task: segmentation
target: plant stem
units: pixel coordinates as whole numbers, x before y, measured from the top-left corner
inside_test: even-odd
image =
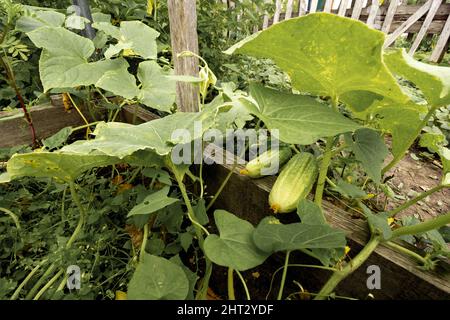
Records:
[[[234,283],[234,277],[233,279],[234,271],[232,267],[228,268],[228,296],[229,300],[236,300],[235,296]]]
[[[16,300],[18,297],[20,293],[20,292],[23,288],[37,272],[48,260],[46,259],[42,261],[37,265],[32,270],[27,276],[20,284],[16,289],[12,296],[11,296],[10,300]]]
[[[79,210],[80,214],[79,220],[75,230],[66,245],[66,249],[70,248],[73,243],[77,238],[83,227],[85,221],[86,213],[85,209],[84,208],[81,203],[80,199],[76,190],[75,183],[70,181],[69,186],[72,198]]]
[[[70,181],[69,186],[71,193],[72,198],[78,208],[80,212],[80,215],[78,223],[72,235],[69,239],[66,245],[66,249],[69,249],[77,238],[83,227],[86,215],[86,211],[82,205],[80,199],[76,190],[75,183]],[[56,267],[56,263],[52,263],[46,271],[36,283],[26,296],[25,299],[28,300],[35,296],[36,293],[39,289],[42,284],[52,273]]]
[[[431,107],[427,114],[420,124],[416,129],[416,132],[412,139],[408,142],[408,146],[405,150],[405,153],[409,148],[412,144],[413,144],[415,140],[420,134],[424,126],[426,126],[429,120],[433,115],[435,112],[439,107],[437,106],[435,107]],[[384,175],[391,169],[404,157],[404,153],[401,153],[394,157],[391,162],[382,169],[381,173],[382,177]]]
[[[384,243],[386,244],[386,245],[402,253],[403,253],[412,257],[418,261],[423,264],[427,264],[427,260],[423,257],[415,252],[404,247],[400,245],[390,241],[388,241]]]
[[[143,239],[140,250],[139,255],[139,262],[142,262],[144,257],[146,244],[147,244],[147,240],[149,233],[149,226],[147,222],[144,226],[144,232]]]
[[[436,217],[412,226],[405,226],[394,230],[390,239],[391,240],[404,235],[414,235],[424,233],[432,230],[437,229],[450,223],[450,211],[447,214]]]
[[[316,204],[320,207],[321,207],[322,203],[323,193],[327,176],[328,169],[331,162],[333,143],[334,145],[334,137],[329,137],[328,139],[327,137],[326,145],[322,161],[320,167],[319,176],[315,193],[315,197],[314,200]]]
[[[246,295],[247,300],[251,300],[250,294],[246,283],[245,280],[240,272],[236,270],[237,271],[235,271],[238,276],[240,279],[244,288]]]
[[[53,277],[52,278],[36,295],[33,299],[34,300],[39,300],[42,295],[51,287],[64,272],[65,271],[61,270]]]
[[[213,205],[220,195],[227,184],[229,180],[233,174],[238,165],[238,158],[235,157],[235,161],[232,167],[224,180],[217,191],[213,198],[210,202],[206,208],[206,212],[207,211],[212,208]],[[243,157],[250,146],[248,145],[247,145],[239,156],[239,159]]]
[[[287,273],[288,269],[289,259],[291,251],[287,251],[286,253],[284,266],[282,276],[281,283],[278,295],[277,300],[281,300],[283,295],[284,288],[286,280]]]
[[[2,65],[5,71],[9,84],[14,90],[18,99],[23,112],[30,129],[31,134],[32,138],[32,146],[35,147],[37,146],[36,133],[32,119],[30,114],[26,107],[24,100],[21,94],[20,90],[17,85],[16,82],[15,76],[13,71],[9,64],[5,61],[4,57],[0,57],[0,62]]]
[[[193,208],[187,193],[186,188],[183,182],[183,177],[184,175],[180,173],[176,166],[169,160],[169,165],[174,175],[180,189],[184,201],[188,211],[188,217],[191,222],[194,226],[199,243],[200,248],[203,250],[204,242],[202,231],[207,235],[209,235],[208,230],[195,220],[195,216]],[[206,266],[205,275],[202,281],[201,287],[197,295],[196,299],[206,299],[208,287],[209,287],[209,281],[212,271],[212,262],[205,256],[205,260]]]
[[[370,256],[377,247],[380,242],[379,236],[373,236],[367,244],[357,256],[352,260],[341,270],[334,272],[332,276],[323,287],[314,300],[325,300],[335,289],[338,284],[353,272],[359,268]]]
[[[20,225],[19,220],[16,214],[15,214],[11,211],[8,209],[4,208],[0,208],[0,211],[3,212],[9,216],[10,216],[16,226],[17,230],[19,231],[21,230],[21,226]]]
[[[398,207],[394,209],[389,212],[390,217],[394,217],[396,215],[400,212],[406,209],[420,201],[430,195],[443,189],[447,187],[443,185],[439,185],[427,191],[422,193],[416,197],[410,200]]]
[[[56,267],[56,264],[54,263],[49,266],[49,267],[39,279],[25,297],[25,300],[29,300],[33,298],[41,286],[44,281],[50,276]]]

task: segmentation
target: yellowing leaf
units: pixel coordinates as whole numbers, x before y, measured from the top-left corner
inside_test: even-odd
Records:
[[[115,300],[127,300],[127,293],[126,293],[122,291],[116,291],[116,295]]]

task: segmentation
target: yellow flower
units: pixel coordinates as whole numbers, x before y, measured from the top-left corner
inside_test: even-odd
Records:
[[[348,246],[346,246],[344,250],[345,255],[347,255],[351,250],[352,249]]]
[[[115,300],[127,300],[127,293],[126,293],[122,291],[116,291],[116,295]]]
[[[393,218],[389,218],[387,219],[388,225],[392,225],[395,221],[395,219]]]

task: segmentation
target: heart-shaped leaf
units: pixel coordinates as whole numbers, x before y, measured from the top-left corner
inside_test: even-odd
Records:
[[[314,95],[338,97],[346,92],[358,90],[371,91],[398,101],[406,100],[406,96],[402,92],[396,81],[383,62],[382,55],[382,48],[385,37],[383,33],[375,30],[360,22],[352,19],[340,17],[334,14],[320,13],[314,13],[298,18],[290,19],[277,24],[240,42],[226,52],[246,54],[256,57],[271,59],[291,77],[293,87],[300,91],[309,93]]]
[[[205,253],[211,261],[219,265],[229,267],[239,271],[244,271],[255,267],[263,263],[270,254],[261,252],[253,242],[252,235],[255,229],[250,223],[237,217],[230,213],[223,210],[217,210],[214,214],[217,227],[220,233],[220,236],[212,234],[207,237],[204,244]]]
[[[148,254],[144,254],[144,258],[138,265],[128,286],[128,291],[127,295],[129,300],[185,300],[189,292],[189,281],[183,269],[177,264],[166,259]]]
[[[307,145],[316,142],[319,138],[333,136],[342,133],[354,131],[360,127],[358,124],[345,117],[328,106],[319,102],[311,97],[280,92],[276,90],[270,89],[253,83],[250,88],[252,97],[257,101],[258,108],[250,103],[245,104],[251,113],[261,119],[270,130],[275,129],[279,130],[279,140],[287,143]]]

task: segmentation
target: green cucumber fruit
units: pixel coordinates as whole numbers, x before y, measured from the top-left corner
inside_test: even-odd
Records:
[[[290,147],[281,147],[278,149],[268,150],[256,158],[247,163],[246,168],[239,172],[244,175],[248,176],[252,178],[259,178],[263,176],[272,174],[273,175],[277,173],[276,171],[272,172],[271,173],[269,169],[276,164],[276,161],[278,161],[278,169],[291,158],[292,154]],[[269,172],[264,172],[263,169],[265,169]]]
[[[269,195],[269,203],[272,210],[276,213],[287,213],[295,210],[299,201],[305,198],[310,192],[318,176],[318,165],[314,156],[309,153],[300,153],[292,157],[282,170],[275,183]]]

